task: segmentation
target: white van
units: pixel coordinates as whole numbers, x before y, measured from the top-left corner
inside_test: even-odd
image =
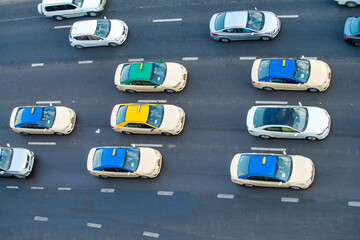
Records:
[[[348,7],[358,7],[356,6],[360,5],[360,0],[334,0],[340,5],[346,5]]]
[[[94,17],[99,15],[104,8],[107,0],[43,0],[38,6],[38,12],[43,15],[47,17],[51,17],[59,21],[63,20],[66,18],[79,17],[86,16],[90,16]]]

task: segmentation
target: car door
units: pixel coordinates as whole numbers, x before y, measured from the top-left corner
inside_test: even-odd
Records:
[[[283,187],[283,182],[282,182],[279,180],[275,178],[267,176],[265,176],[264,179],[265,180],[264,184],[268,187]]]
[[[267,186],[265,180],[263,176],[250,176],[244,179],[244,184],[250,184],[256,186],[260,186],[264,187]]]
[[[268,127],[260,128],[259,131],[259,135],[267,135],[274,138],[281,138],[282,136],[282,132],[281,127],[273,126],[266,126]]]
[[[159,91],[158,86],[155,84],[151,82],[147,81],[138,80],[134,80],[129,83],[130,86],[132,86],[128,88],[132,89],[136,91],[143,92]]]
[[[75,45],[80,45],[84,47],[88,47],[101,46],[104,44],[102,38],[96,37],[98,36],[88,35],[84,35],[80,36],[77,36],[73,38],[77,40]]]
[[[281,126],[282,138],[300,138],[299,133],[300,135],[300,132],[292,128],[287,126],[283,126],[282,128]]]
[[[262,38],[262,34],[261,34],[257,31],[251,29],[245,28],[240,28],[236,31],[238,31],[241,37],[241,40],[256,40],[260,39],[261,36]]]
[[[53,133],[52,131],[38,124],[23,124],[20,129],[20,132],[25,132],[31,134],[49,134]]]
[[[123,127],[119,130],[133,133],[141,133],[141,130],[138,123],[129,123],[131,122],[128,123]]]
[[[269,80],[266,84],[266,86],[270,87],[276,90],[282,90],[287,89],[287,85],[285,79],[280,77],[274,77],[270,79]]]
[[[141,133],[148,134],[158,134],[160,133],[159,130],[147,124],[143,123],[139,123],[139,127],[141,131]]]

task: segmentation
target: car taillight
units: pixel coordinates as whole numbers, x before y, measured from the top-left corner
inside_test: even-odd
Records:
[[[344,37],[345,39],[349,39],[349,36],[348,38],[345,34]]]
[[[249,130],[249,132],[255,132],[253,130]]]
[[[212,36],[217,36],[218,34],[211,33]]]
[[[252,83],[255,83],[255,81],[252,81]]]
[[[73,41],[69,41],[70,45]]]

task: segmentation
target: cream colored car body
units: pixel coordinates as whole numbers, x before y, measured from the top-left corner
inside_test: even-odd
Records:
[[[237,174],[239,161],[242,154],[263,155],[276,155],[278,154],[258,153],[239,153],[234,156],[231,163],[230,170],[231,179],[235,184],[250,186],[271,187],[302,189],[306,189],[313,183],[315,175],[315,167],[311,159],[305,157],[300,155],[286,155],[292,158],[292,171],[290,177],[287,182],[282,182],[260,181],[251,180],[243,179],[239,178]]]
[[[160,92],[172,90],[173,91],[178,92],[184,89],[185,85],[186,85],[188,73],[186,68],[182,65],[177,63],[169,62],[164,62],[166,65],[166,75],[162,85],[154,87],[155,86],[135,85],[126,85],[120,84],[120,76],[124,65],[129,63],[119,64],[116,70],[114,81],[115,85],[117,89],[123,91],[146,92]]]
[[[123,105],[129,105],[127,104],[118,104],[114,106],[111,114],[111,118],[110,122],[111,126],[115,131],[123,133],[148,134],[178,135],[183,129],[185,121],[185,113],[183,109],[177,106],[168,104],[129,104],[132,105],[140,106],[145,105],[162,105],[164,108],[164,113],[161,125],[157,128],[143,128],[121,127],[117,126],[116,121],[117,115],[119,108]],[[141,123],[140,121],[136,123]]]
[[[331,80],[331,70],[327,63],[319,60],[315,60],[307,59],[310,63],[310,74],[309,78],[307,82],[303,84],[299,83],[299,84],[284,83],[268,82],[263,82],[259,81],[258,77],[258,73],[260,62],[264,59],[256,59],[253,64],[251,72],[252,83],[254,87],[261,89],[266,88],[266,87],[271,88],[275,90],[303,90],[316,89],[319,91],[325,91],[329,87]]]
[[[155,178],[160,173],[162,165],[162,157],[161,153],[157,150],[152,148],[144,147],[138,147],[140,154],[140,158],[138,167],[136,171],[132,172],[111,172],[99,171],[93,170],[93,160],[95,152],[97,148],[112,148],[110,149],[119,148],[130,148],[132,147],[116,146],[108,146],[102,147],[92,148],[88,154],[87,165],[87,169],[89,173],[95,176],[110,177],[118,177],[133,178],[137,177],[150,178]]]
[[[56,134],[60,135],[65,134],[63,135],[70,134],[73,130],[75,125],[76,119],[76,114],[74,110],[70,108],[62,106],[53,106],[56,110],[55,119],[53,124],[51,128],[49,129],[41,129],[19,128],[15,128],[14,123],[15,119],[18,109],[22,107],[17,107],[13,109],[10,119],[10,128],[14,131],[19,133],[36,134]],[[23,106],[26,107],[45,107],[43,106]]]

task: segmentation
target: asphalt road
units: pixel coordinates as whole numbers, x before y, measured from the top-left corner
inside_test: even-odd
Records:
[[[108,0],[107,7],[101,16],[123,19],[129,25],[129,36],[125,44],[117,48],[104,47],[79,50],[69,47],[68,38],[69,24],[86,18],[68,19],[59,23],[39,15],[36,10],[37,0],[14,0],[0,2],[0,146],[25,147],[34,151],[36,158],[32,174],[26,179],[0,178],[0,225],[1,239],[281,239],[360,239],[360,164],[359,157],[360,135],[357,129],[360,113],[358,102],[359,49],[347,44],[341,35],[346,17],[359,15],[359,8],[351,9],[337,5],[332,1],[287,0],[221,1],[120,1]],[[287,189],[247,188],[231,183],[229,171],[230,162],[234,154],[242,152],[253,152],[253,147],[286,149],[286,153],[303,155],[312,159],[316,167],[315,181],[309,189],[298,191]],[[284,101],[291,105],[319,106],[325,108],[332,117],[332,130],[325,140],[316,142],[278,139],[264,140],[253,137],[247,132],[245,122],[247,111],[258,101]],[[272,57],[302,57],[314,57],[327,62],[332,70],[332,83],[326,92],[314,94],[306,92],[266,92],[252,88],[250,74],[253,58]],[[154,179],[99,179],[86,172],[86,158],[91,147],[129,144],[156,144],[164,157],[164,164],[160,175]],[[185,130],[178,136],[121,135],[110,128],[110,114],[114,105],[120,103],[135,103],[140,100],[162,100],[182,107],[186,113]],[[187,86],[182,92],[174,94],[158,93],[127,94],[116,89],[112,80],[117,64],[140,58],[149,61],[171,61],[183,64],[189,71]],[[282,30],[275,40],[267,42],[255,41],[234,42],[226,44],[214,41],[209,37],[208,22],[213,13],[227,10],[250,9],[256,8],[275,12],[282,17]],[[23,136],[9,130],[9,119],[12,109],[17,106],[34,105],[39,101],[60,101],[59,105],[72,107],[78,116],[74,132],[67,136]],[[157,23],[152,20],[181,18],[181,21]],[[38,145],[41,141],[52,145]]]

